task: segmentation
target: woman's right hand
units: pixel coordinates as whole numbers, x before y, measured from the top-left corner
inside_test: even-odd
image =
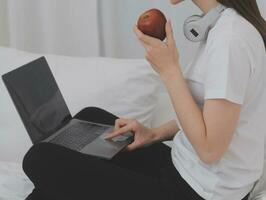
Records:
[[[134,134],[134,141],[130,144],[127,146],[127,150],[131,151],[151,144],[158,140],[156,140],[156,133],[155,129],[148,128],[143,125],[136,120],[120,118],[115,121],[115,126],[113,132],[106,136],[107,137],[104,138],[109,140],[117,136],[122,135],[126,133],[131,132]]]

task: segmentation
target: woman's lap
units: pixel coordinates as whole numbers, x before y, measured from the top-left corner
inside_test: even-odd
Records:
[[[141,173],[126,168],[120,166],[108,161],[79,153],[57,145],[46,143],[41,143],[32,147],[25,157],[23,167],[25,172],[31,179],[37,189],[39,188],[45,194],[50,194],[57,199],[62,199],[61,196],[64,195],[64,199],[81,199],[86,197],[97,197],[97,199],[104,199],[107,197],[106,193],[110,197],[116,197],[116,199],[124,199],[126,194],[130,194],[130,196],[126,199],[144,199],[152,196],[155,200],[162,192],[155,192],[160,190],[160,179],[149,174]],[[126,164],[120,161],[124,166]],[[139,162],[137,159],[135,162]]]
[[[51,199],[81,199],[89,196],[99,199],[105,199],[109,196],[118,199],[161,199],[166,197],[159,196],[164,194],[161,189],[160,170],[166,166],[171,164],[170,148],[163,144],[159,143],[131,152],[121,152],[109,161],[86,155],[57,145],[46,143],[40,143],[33,146],[25,156],[23,166],[25,172],[35,185],[36,190],[33,196],[42,194],[47,196],[42,196],[44,200],[47,198]],[[77,114],[74,118],[113,125],[118,117],[102,109],[90,107]]]
[[[123,151],[119,153],[111,160],[106,160],[83,154],[58,145],[47,143],[40,143],[33,146],[24,157],[23,168],[25,172],[35,185],[35,190],[29,198],[29,200],[57,200],[96,199],[100,200],[109,198],[119,200],[125,199],[129,200],[133,199],[144,200],[150,199],[155,200],[159,199],[170,200],[203,200],[197,194],[184,180],[173,166],[171,157],[170,148],[162,143],[157,143],[131,152]],[[89,107],[78,113],[74,118],[105,124],[114,125],[115,121],[118,117],[107,111],[96,107]]]

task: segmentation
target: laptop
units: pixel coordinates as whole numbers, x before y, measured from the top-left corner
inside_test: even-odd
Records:
[[[113,131],[114,126],[81,120],[73,118],[72,117],[69,110],[46,60],[45,57],[42,57],[3,75],[2,78],[6,87],[21,118],[31,140],[33,144],[43,142],[54,143],[79,152],[90,155],[106,159],[110,159],[125,147],[132,142],[133,138],[131,132],[126,133],[125,135],[116,137],[111,140],[103,139],[107,134]]]

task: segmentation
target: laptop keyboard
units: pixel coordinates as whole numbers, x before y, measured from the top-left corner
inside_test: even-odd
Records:
[[[108,127],[100,126],[95,124],[83,123],[77,123],[67,129],[63,131],[54,138],[48,141],[52,143],[61,145],[71,149],[79,151],[95,139],[105,131],[110,128]]]

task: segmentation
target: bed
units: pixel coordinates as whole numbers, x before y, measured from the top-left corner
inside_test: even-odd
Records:
[[[168,95],[162,83],[157,75],[145,60],[141,59],[125,59],[103,58],[98,57],[92,58],[81,58],[51,55],[45,55],[61,91],[72,114],[73,115],[83,108],[89,106],[97,106],[103,108],[112,112],[118,116],[138,119],[141,122],[148,127],[156,127],[176,117]],[[0,115],[0,200],[24,200],[33,188],[31,181],[25,175],[22,170],[21,165],[23,157],[32,144],[9,96],[1,80],[0,85],[0,90],[1,94],[0,105],[1,110]],[[44,55],[29,53],[9,48],[0,47],[0,75]],[[261,179],[255,186],[250,199],[255,200],[266,200],[265,172]],[[171,145],[171,142],[167,142],[166,145]],[[125,91],[125,85],[127,86]]]

